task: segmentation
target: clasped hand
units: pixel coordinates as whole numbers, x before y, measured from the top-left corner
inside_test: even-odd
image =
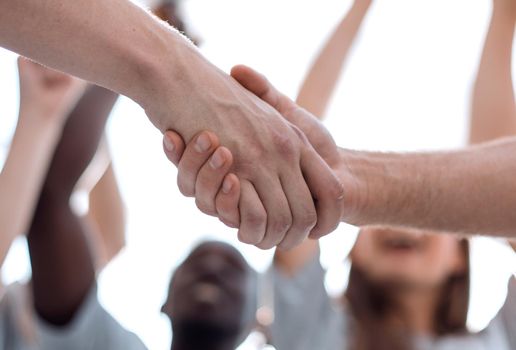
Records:
[[[260,154],[254,158],[245,160],[246,169],[242,174],[242,165],[235,161],[235,154],[228,148],[220,145],[218,135],[208,131],[199,132],[186,146],[179,134],[171,130],[164,134],[164,148],[168,159],[178,166],[178,185],[183,195],[195,197],[198,208],[203,212],[217,217],[228,226],[239,229],[238,237],[242,241],[266,250],[275,246],[286,249],[296,246],[308,237],[319,238],[333,231],[341,221],[344,199],[344,189],[333,170],[339,167],[340,156],[333,138],[317,119],[274,88],[263,76],[244,66],[237,66],[232,71],[231,76],[246,89],[275,109],[293,129],[299,140],[291,140],[281,135],[268,141],[275,143],[276,159],[291,166],[285,170],[277,169],[278,175],[274,178],[268,178]],[[250,175],[256,175],[258,182],[250,181]],[[300,150],[293,148],[300,142],[304,148]]]

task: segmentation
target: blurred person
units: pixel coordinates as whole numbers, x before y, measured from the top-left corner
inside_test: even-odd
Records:
[[[48,139],[48,134],[41,132],[43,136],[47,135],[46,144],[39,144],[39,149],[31,150],[27,139],[25,139],[25,148],[20,147],[20,135],[35,133],[32,128],[40,128],[35,132],[45,131],[35,117],[33,125],[29,122],[19,123],[13,142],[13,163],[16,155],[18,168],[10,167],[7,160],[3,174],[14,176],[18,182],[25,182],[25,186],[10,186],[9,191],[16,198],[31,198],[33,203],[25,203],[30,208],[15,207],[16,212],[9,217],[13,221],[30,210],[29,217],[25,216],[26,224],[30,223],[33,208],[40,193],[40,188],[35,188],[31,183],[36,175],[40,175],[39,187],[44,179],[43,174],[47,172],[53,150],[61,154],[66,153],[61,144],[61,135],[67,132],[68,124],[64,125],[64,121],[78,116],[88,118],[90,113],[98,116],[105,121],[116,100],[116,94],[99,87],[91,87],[84,92],[86,84],[61,73],[54,72],[35,63],[20,58],[21,101],[20,116],[27,112],[47,118],[47,123],[54,123],[60,128],[55,130],[54,139]],[[95,251],[98,255],[97,266],[99,270],[122,249],[124,242],[124,218],[122,201],[110,166],[104,165],[99,179],[89,193],[90,199],[90,208],[87,221],[97,228],[89,237],[95,244]],[[27,286],[16,283],[7,287],[2,300],[2,338],[6,348],[18,348],[21,344],[34,345],[36,341],[35,322],[32,308],[31,293],[27,290]],[[21,231],[6,227],[6,231],[2,234],[4,258],[13,239],[26,231],[29,227],[23,227]],[[113,207],[107,212],[100,213],[100,204],[105,204],[107,199]],[[26,161],[32,161],[28,169],[19,168]],[[3,215],[11,213],[2,210]],[[3,223],[10,223],[6,219]],[[67,81],[78,82],[73,84]],[[68,166],[71,162],[63,165]]]
[[[33,273],[32,284],[35,308],[39,319],[36,331],[38,349],[145,349],[143,343],[133,334],[125,329],[108,314],[98,301],[95,271],[95,261],[88,237],[90,229],[70,207],[70,199],[74,188],[89,164],[102,137],[105,117],[89,116],[74,114],[69,120],[48,172],[28,236],[29,248]],[[174,335],[172,349],[234,349],[251,328],[254,314],[252,287],[252,271],[239,252],[226,244],[214,242],[206,242],[194,249],[177,270],[171,280],[169,295],[162,310],[170,317]]]
[[[488,327],[478,334],[470,334],[466,327],[469,298],[470,269],[468,243],[466,239],[446,233],[411,229],[370,226],[361,228],[357,241],[350,254],[352,265],[347,289],[341,301],[334,303],[324,289],[324,271],[319,262],[319,247],[317,242],[308,241],[292,251],[276,251],[273,272],[275,276],[275,322],[271,328],[273,344],[279,349],[354,349],[358,350],[405,349],[516,349],[516,281],[512,277],[506,303]],[[513,1],[496,1],[474,91],[470,138],[473,143],[516,134],[516,117],[511,75],[511,57],[516,8]],[[214,194],[218,207],[235,209],[236,195],[230,200],[216,191],[224,192],[224,172],[217,174],[210,166],[220,149],[216,150],[213,155],[196,152],[191,144],[185,149],[177,134],[168,133],[169,142],[178,142],[178,154],[169,154],[170,160],[187,162],[189,172],[196,175],[196,190]],[[280,109],[290,103],[269,85],[264,79],[249,71],[237,74],[245,85]],[[314,114],[322,116],[328,101],[327,94],[298,96],[297,103]],[[326,142],[322,127],[311,121],[308,125],[312,126],[311,142],[324,151]],[[306,80],[301,91],[319,91],[307,85],[316,80],[319,75],[312,72],[313,80]],[[234,181],[230,186],[238,185],[236,178],[225,177]]]
[[[0,176],[0,266],[2,266],[13,242],[17,237],[25,233],[30,222],[52,154],[60,138],[63,127],[71,110],[77,102],[84,90],[86,83],[62,73],[44,67],[23,58],[18,58],[18,68],[20,87],[20,98],[19,117],[8,155]],[[28,339],[32,337],[31,326],[31,307],[26,301],[26,290],[17,284],[5,288],[0,283],[2,290],[0,305],[0,330],[1,348],[9,348],[9,334],[15,327]]]
[[[162,310],[169,318],[171,323],[173,336],[171,350],[196,350],[200,349],[221,350],[234,350],[249,334],[255,323],[257,276],[239,251],[225,243],[212,241],[202,243],[195,248],[191,252],[175,271],[171,279],[168,296]]]

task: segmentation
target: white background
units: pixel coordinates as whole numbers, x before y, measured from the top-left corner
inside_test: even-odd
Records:
[[[392,0],[375,3],[372,7],[337,91],[326,123],[340,146],[374,150],[422,150],[455,148],[464,145],[466,138],[471,86],[474,79],[491,7],[488,0]],[[161,136],[150,124],[139,107],[124,97],[117,105],[108,126],[108,132],[116,169],[128,210],[128,244],[126,249],[99,277],[101,301],[127,327],[140,335],[150,349],[168,349],[170,342],[169,322],[159,313],[171,272],[195,243],[206,237],[223,239],[236,244],[255,268],[262,270],[269,264],[272,253],[237,244],[234,231],[226,228],[216,220],[202,215],[196,210],[193,200],[182,198],[175,185],[176,170],[165,159],[161,150]],[[234,64],[245,63],[263,72],[284,92],[294,97],[311,60],[330,31],[349,8],[350,0],[188,0],[185,5],[188,22],[203,39],[202,53],[227,72]],[[483,238],[475,240],[473,250],[473,289],[470,322],[473,329],[483,328],[503,301],[507,276],[516,270],[514,255],[502,243]],[[5,157],[17,115],[18,93],[15,55],[0,50],[0,162]],[[343,225],[323,242],[323,263],[331,269],[327,286],[333,291],[342,286],[343,274],[342,263],[356,235],[356,229]],[[6,283],[29,276],[29,269],[24,242],[19,241],[4,267],[3,278]]]

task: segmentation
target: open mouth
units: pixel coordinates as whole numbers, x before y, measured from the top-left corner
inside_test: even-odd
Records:
[[[221,299],[222,292],[221,288],[217,285],[210,282],[200,282],[194,287],[192,291],[194,299],[198,302],[204,304],[208,304],[212,305],[217,303]]]

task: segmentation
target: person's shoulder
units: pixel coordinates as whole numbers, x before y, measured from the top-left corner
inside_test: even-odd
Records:
[[[494,341],[500,343],[508,343],[507,345],[509,349],[516,349],[516,277],[511,277],[508,284],[508,291],[506,301],[496,316],[484,330],[477,335],[484,339],[484,341]],[[502,348],[499,344],[497,348]]]
[[[137,335],[123,327],[101,304],[98,298],[96,285],[92,289],[74,318],[69,324],[63,327],[57,327],[48,324],[41,320],[38,321],[38,333],[42,349],[51,349],[56,350],[73,348],[79,350],[108,349],[141,350],[147,349]]]
[[[506,328],[506,330],[512,346],[516,349],[516,279],[514,276],[510,278],[509,284],[507,298],[505,303],[501,310],[499,315],[503,322]]]

